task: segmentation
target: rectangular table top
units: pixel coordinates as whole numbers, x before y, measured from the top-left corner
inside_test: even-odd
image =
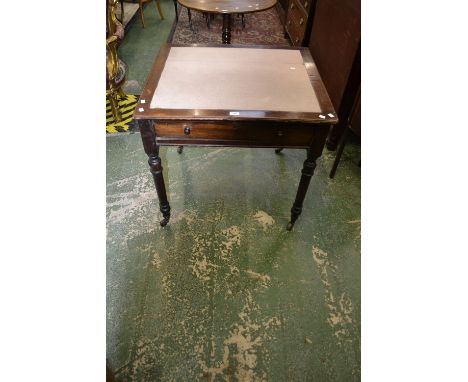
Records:
[[[151,108],[183,109],[238,110],[313,112],[320,112],[320,107],[303,62],[300,52],[296,50],[251,49],[235,48],[230,49],[177,47],[171,49],[155,93],[150,104]]]
[[[166,45],[161,50],[147,82],[135,114],[135,119],[147,117],[170,119],[187,117],[209,119],[210,117],[220,119],[224,117],[235,118],[251,118],[298,119],[308,122],[318,122],[335,123],[337,118],[311,56],[306,48],[283,49],[259,47],[222,47],[200,46],[179,47]]]

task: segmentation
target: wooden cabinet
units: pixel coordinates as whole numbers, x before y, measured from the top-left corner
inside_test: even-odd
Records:
[[[298,46],[307,45],[313,18],[313,13],[315,6],[315,0],[289,0],[285,26],[285,30],[291,41],[294,46]]]
[[[340,122],[332,128],[327,143],[328,149],[335,149],[344,130],[350,120],[353,107],[360,88],[360,74],[361,70],[360,59],[360,42],[361,38],[360,31],[361,23],[360,10],[360,0],[317,0],[314,12],[314,18],[309,40],[308,45],[333,104],[338,113]]]

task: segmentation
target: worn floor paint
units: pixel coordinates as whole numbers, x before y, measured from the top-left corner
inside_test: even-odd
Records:
[[[346,149],[334,180],[327,178],[335,154],[326,151],[319,161],[301,215],[292,232],[285,231],[305,155],[305,150],[285,150],[278,156],[271,149],[186,148],[180,156],[174,148],[162,148],[161,153],[172,211],[171,222],[163,229],[158,224],[160,217],[156,194],[140,139],[138,134],[108,136],[107,142],[107,357],[116,374],[117,381],[356,381],[360,379],[360,169],[355,164],[360,158],[359,147],[351,144]]]

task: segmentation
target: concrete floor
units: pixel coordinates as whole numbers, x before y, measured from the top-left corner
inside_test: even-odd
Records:
[[[360,157],[360,146],[348,144],[334,180],[327,178],[335,155],[326,151],[319,161],[306,198],[303,211],[292,232],[285,231],[305,155],[305,150],[285,150],[277,156],[272,149],[186,148],[180,156],[173,147],[160,149],[172,211],[171,222],[163,229],[158,224],[160,217],[156,194],[141,142],[140,134],[111,134],[107,138],[107,358],[119,381],[360,381],[360,169],[356,164]],[[144,70],[149,70],[157,50],[154,37],[145,38],[152,20],[158,21],[155,7],[150,3],[146,8],[147,30],[142,30],[139,20],[134,23],[121,48],[121,54],[131,69],[129,79],[141,83]],[[162,0],[166,19],[173,18],[172,1]],[[157,39],[163,41],[167,28],[159,30]]]

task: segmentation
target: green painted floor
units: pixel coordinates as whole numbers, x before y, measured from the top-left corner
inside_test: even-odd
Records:
[[[335,155],[325,150],[319,161],[306,198],[303,211],[292,232],[285,231],[305,155],[305,150],[285,150],[277,156],[272,149],[186,148],[180,156],[174,148],[161,148],[161,155],[172,211],[171,222],[163,229],[158,224],[160,217],[156,194],[141,142],[140,134],[111,134],[107,138],[107,358],[119,381],[358,381],[360,377],[360,170],[356,164],[360,158],[360,146],[348,144],[334,180],[327,178]],[[133,24],[121,48],[121,54],[131,69],[130,81],[143,82],[157,51],[157,41],[164,41],[171,25],[154,30],[158,37],[148,34],[151,17],[157,22],[155,7],[150,2],[145,11],[147,30],[143,30],[138,20]],[[172,1],[162,0],[166,18],[173,17]]]
[[[172,0],[160,0],[161,6],[164,16],[164,20],[160,19],[154,0],[152,0],[144,7],[145,29],[142,26],[138,11],[126,32],[125,38],[119,47],[118,53],[120,58],[128,65],[127,81],[123,88],[126,93],[133,94],[140,94],[144,86],[148,74],[153,64],[161,45],[166,42],[173,24],[175,17],[174,5]]]

